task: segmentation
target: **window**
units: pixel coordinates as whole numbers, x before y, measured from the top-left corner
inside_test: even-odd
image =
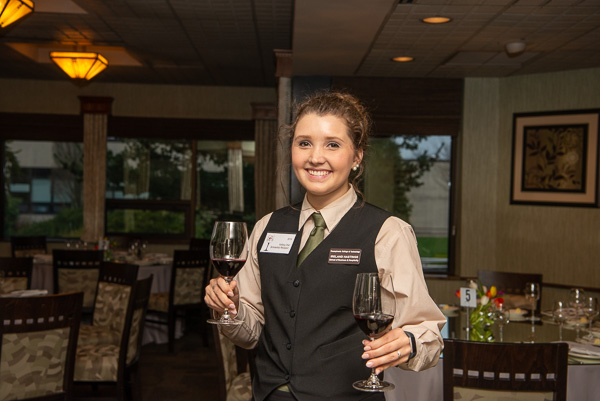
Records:
[[[82,193],[83,169],[83,151],[81,142],[63,142],[7,140],[3,142],[4,200],[4,237],[17,236],[42,235],[50,237],[80,237],[83,226]]]
[[[387,138],[371,139],[364,185],[364,189],[366,200],[386,210],[411,224],[415,231],[424,271],[431,273],[446,272],[448,268],[451,183],[451,156],[452,138],[448,136],[394,136]]]

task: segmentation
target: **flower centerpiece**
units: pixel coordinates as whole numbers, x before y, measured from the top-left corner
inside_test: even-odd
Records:
[[[469,339],[472,341],[489,342],[493,342],[494,338],[491,327],[495,319],[495,308],[504,303],[504,300],[501,296],[504,292],[499,292],[496,287],[492,285],[489,289],[478,282],[471,280],[469,284],[470,288],[476,289],[477,295],[477,305],[470,313],[469,320],[470,324]],[[457,290],[458,295],[460,298],[460,290]]]

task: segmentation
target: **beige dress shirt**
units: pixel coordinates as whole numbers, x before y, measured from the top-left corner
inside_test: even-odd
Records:
[[[419,371],[436,365],[443,346],[443,341],[440,331],[447,320],[429,295],[423,274],[416,238],[411,226],[397,217],[392,216],[385,221],[376,239],[375,248],[375,258],[379,271],[387,272],[392,274],[397,305],[393,328],[400,327],[414,334],[417,345],[417,356],[399,367],[406,369]],[[244,348],[254,348],[258,342],[264,322],[264,311],[261,293],[260,268],[258,264],[258,241],[269,221],[271,213],[257,222],[249,239],[250,254],[245,265],[235,279],[239,283],[240,301],[237,319],[243,320],[243,325],[220,327],[223,333],[238,345]],[[345,214],[356,203],[357,195],[351,187],[345,195],[319,211],[326,223],[325,237],[334,229]],[[303,247],[314,225],[313,220],[309,218],[315,210],[305,197],[300,214],[298,230],[304,226],[299,250]]]

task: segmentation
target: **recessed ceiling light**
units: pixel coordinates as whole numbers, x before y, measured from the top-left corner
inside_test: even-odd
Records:
[[[441,24],[450,22],[452,19],[448,17],[434,16],[436,17],[431,17],[423,18],[421,21],[425,23],[434,24]]]
[[[414,60],[414,58],[409,56],[398,56],[400,57],[396,57],[392,58],[392,61],[399,62],[409,62]]]

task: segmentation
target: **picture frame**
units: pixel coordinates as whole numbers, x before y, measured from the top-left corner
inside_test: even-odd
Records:
[[[561,206],[598,207],[598,146],[600,109],[531,113],[513,113],[513,131],[511,181],[511,204],[527,204]]]

